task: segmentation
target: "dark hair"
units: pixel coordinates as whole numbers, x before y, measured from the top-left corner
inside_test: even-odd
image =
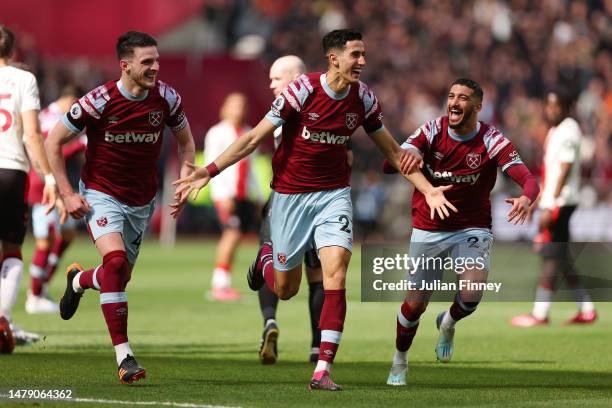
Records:
[[[474,95],[482,102],[484,94],[482,89],[480,85],[475,81],[471,79],[467,78],[459,78],[454,81],[451,85],[451,87],[455,85],[460,85],[465,86],[473,90]]]
[[[326,34],[323,38],[322,43],[323,49],[326,56],[330,50],[335,49],[344,49],[347,42],[355,40],[362,40],[362,33],[354,29],[340,29],[338,30],[334,30]]]
[[[139,47],[157,46],[157,41],[147,33],[140,32],[134,31],[128,31],[120,36],[117,41],[116,50],[118,59],[120,60],[127,57],[132,57],[134,48]]]
[[[549,94],[553,94],[557,97],[558,103],[562,110],[566,113],[570,111],[573,101],[573,99],[569,90],[563,87],[558,86],[547,90],[544,96],[546,100]]]
[[[11,56],[15,42],[15,38],[13,32],[3,25],[0,25],[0,58],[7,58]]]

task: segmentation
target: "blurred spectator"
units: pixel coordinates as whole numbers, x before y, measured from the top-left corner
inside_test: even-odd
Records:
[[[355,201],[355,208],[356,232],[359,238],[363,242],[367,241],[368,237],[377,230],[378,225],[378,221],[382,215],[385,198],[385,192],[384,187],[380,182],[380,172],[369,168],[363,176],[363,180]]]
[[[482,119],[499,127],[515,143],[527,165],[536,172],[541,159],[540,147],[546,132],[542,127],[542,97],[545,90],[562,84],[569,89],[577,102],[575,114],[585,132],[584,142],[592,146],[592,156],[582,158],[587,184],[594,187],[599,199],[612,203],[611,113],[612,107],[612,25],[609,18],[612,13],[612,0],[550,0],[541,2],[524,0],[379,0],[323,0],[311,1],[261,0],[216,0],[207,3],[202,13],[218,44],[228,53],[245,35],[265,36],[266,46],[261,57],[267,65],[281,55],[298,54],[313,71],[325,69],[320,43],[322,34],[334,28],[355,27],[364,32],[368,55],[363,80],[375,90],[383,106],[386,126],[399,138],[406,138],[426,118],[444,113],[444,101],[449,83],[458,77],[471,77],[483,84],[485,92]],[[84,60],[66,61],[40,60],[34,39],[21,40],[21,59],[34,68],[41,85],[43,102],[47,103],[57,97],[58,86],[63,78],[72,79],[85,88],[91,88],[106,73],[93,62]],[[354,188],[359,191],[361,172],[378,166],[371,143],[359,142],[359,135],[355,139]]]

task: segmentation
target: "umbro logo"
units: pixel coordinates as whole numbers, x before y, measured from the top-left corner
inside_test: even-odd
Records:
[[[109,117],[108,118],[108,123],[110,124],[114,124],[118,122],[119,121],[119,117],[115,116],[111,116]]]
[[[315,121],[313,120],[318,120],[320,116],[316,113],[312,112],[310,112],[309,111],[308,116],[309,119]]]
[[[437,151],[434,151],[433,154],[434,158],[438,160],[442,160],[444,157],[445,156],[441,153]]]

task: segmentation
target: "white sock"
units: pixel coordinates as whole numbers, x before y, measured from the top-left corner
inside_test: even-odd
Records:
[[[218,289],[227,288],[231,287],[231,277],[230,272],[225,269],[217,267],[213,270],[212,286],[214,289]]]
[[[440,327],[446,329],[450,329],[454,328],[457,321],[453,319],[449,311],[446,311],[441,322]]]
[[[21,259],[11,257],[4,259],[0,273],[1,280],[0,285],[0,311],[10,320],[12,310],[16,302],[19,291],[19,287],[23,271],[23,263]]]
[[[82,293],[85,291],[84,290],[80,285],[79,283],[80,277],[83,272],[82,271],[78,273],[77,273],[73,279],[72,284],[73,290],[78,293]]]
[[[116,354],[117,364],[119,366],[123,360],[127,357],[128,354],[132,356],[134,356],[134,354],[130,347],[129,343],[125,342],[114,346]]]
[[[318,360],[317,364],[314,371],[315,373],[321,371],[327,371],[328,373],[331,371],[332,363],[322,360]]]
[[[594,311],[595,310],[594,305],[590,300],[586,300],[579,303],[578,304],[581,313],[590,313]]]
[[[540,287],[538,287],[536,293],[536,301],[534,304],[532,311],[532,316],[538,319],[542,320],[547,318],[551,303],[553,292],[551,289]]]
[[[47,260],[47,265],[51,267],[53,267],[58,264],[59,259],[57,255],[53,253],[50,253]]]
[[[407,350],[406,352],[402,352],[398,350],[396,350],[394,354],[393,361],[393,365],[407,365]]]
[[[268,325],[273,323],[276,324],[276,323],[275,319],[268,319],[267,321],[266,319],[265,326],[266,328]]]
[[[547,318],[550,307],[550,302],[535,302],[532,311],[532,316],[540,320],[543,320]]]
[[[44,279],[47,277],[47,273],[46,269],[44,269],[36,265],[30,263],[29,270],[30,277],[35,278]]]

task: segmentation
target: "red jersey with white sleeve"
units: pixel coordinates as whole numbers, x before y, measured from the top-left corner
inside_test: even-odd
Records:
[[[158,80],[155,86],[140,97],[129,94],[120,81],[111,81],[96,88],[78,100],[61,120],[68,129],[76,133],[86,130],[88,141],[86,160],[81,172],[81,178],[86,188],[103,192],[130,206],[140,206],[148,204],[156,194],[158,181],[156,163],[159,157],[162,144],[162,135],[166,125],[175,133],[187,126],[187,120],[183,110],[180,96],[172,87]]]
[[[448,117],[444,116],[425,123],[402,144],[402,149],[415,148],[421,153],[424,163],[423,173],[433,186],[452,185],[452,188],[444,193],[446,197],[459,211],[442,221],[438,216],[430,220],[430,210],[422,193],[415,189],[412,206],[413,226],[419,229],[434,231],[452,231],[469,228],[491,228],[491,212],[490,193],[495,184],[498,168],[505,172],[512,166],[522,164],[522,160],[513,144],[496,128],[483,122],[478,122],[476,128],[471,134],[462,136],[456,134],[448,127]]]
[[[45,139],[56,124],[61,120],[63,113],[58,104],[54,102],[40,112],[39,117],[42,135]],[[28,201],[28,205],[40,204],[42,200],[44,188],[44,180],[31,168],[28,176],[29,180]],[[62,152],[65,160],[69,159],[76,154],[86,149],[86,136],[82,135],[73,139],[62,147]]]
[[[302,193],[335,189],[349,186],[350,168],[347,163],[347,147],[350,137],[360,125],[368,134],[383,129],[381,107],[373,91],[362,82],[350,85],[346,91],[341,94],[336,93],[328,86],[326,74],[319,72],[301,75],[286,88],[274,101],[266,118],[276,126],[282,126],[282,134],[281,141],[273,156],[273,175],[272,188],[279,193]]]

